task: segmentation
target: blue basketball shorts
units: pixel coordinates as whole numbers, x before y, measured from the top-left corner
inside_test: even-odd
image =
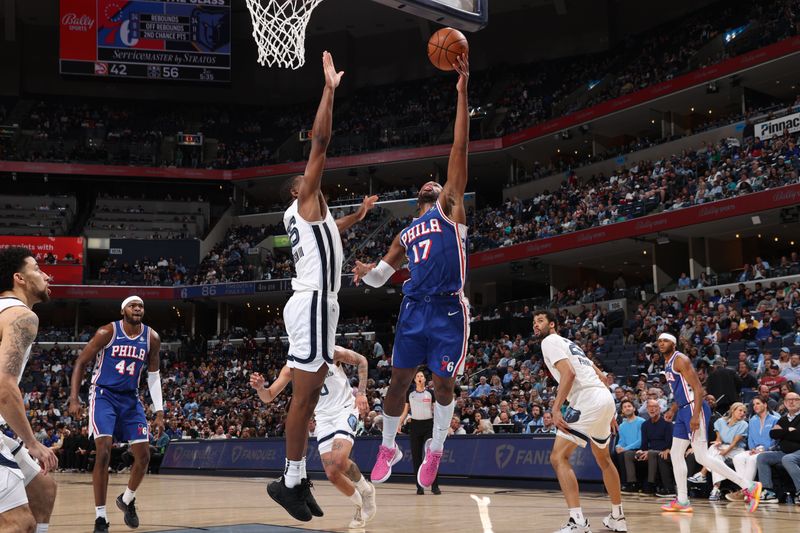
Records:
[[[144,409],[135,391],[115,392],[98,385],[93,385],[90,394],[90,407],[89,411],[90,423],[90,433],[95,439],[99,437],[111,436],[114,441],[131,443],[148,442],[149,438],[149,430]]]
[[[711,417],[711,410],[707,403],[703,400],[702,405],[703,414],[700,418],[700,428],[694,436],[690,426],[692,414],[692,405],[679,408],[674,420],[673,433],[673,437],[693,441],[693,440],[704,441],[708,441],[708,430]]]
[[[459,295],[439,295],[441,296],[405,297],[402,302],[397,324],[392,361],[393,368],[415,368],[424,364],[431,371],[442,377],[455,377],[463,372],[469,338],[470,324],[469,310],[467,300]]]

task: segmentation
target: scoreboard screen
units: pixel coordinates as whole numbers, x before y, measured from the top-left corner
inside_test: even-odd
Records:
[[[186,80],[204,82],[229,82],[231,61],[231,0],[60,0],[60,70],[61,74],[117,78],[135,78],[159,80]]]

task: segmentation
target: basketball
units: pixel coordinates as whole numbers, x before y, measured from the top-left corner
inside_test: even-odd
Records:
[[[433,65],[439,69],[445,71],[450,71],[454,70],[453,66],[457,61],[457,57],[462,54],[468,53],[469,48],[467,39],[459,30],[448,27],[439,30],[430,37],[427,48],[428,56]]]

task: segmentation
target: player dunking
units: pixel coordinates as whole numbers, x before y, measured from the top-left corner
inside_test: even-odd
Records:
[[[359,415],[365,415],[368,409],[366,394],[368,363],[365,357],[351,350],[335,346],[333,364],[329,365],[320,397],[315,409],[316,431],[318,450],[327,477],[336,488],[353,502],[356,508],[354,517],[348,526],[352,529],[364,527],[376,515],[375,489],[364,477],[355,463],[350,459]],[[255,372],[249,380],[262,402],[268,403],[278,396],[291,381],[291,369],[284,365],[275,381],[267,388],[263,376]],[[357,366],[359,379],[357,396],[353,396],[349,381],[341,364]]]
[[[135,506],[135,494],[146,472],[150,460],[148,424],[144,409],[137,395],[142,371],[147,367],[147,381],[156,416],[154,424],[164,430],[163,404],[160,375],[160,338],[156,331],[143,323],[144,303],[137,295],[125,299],[120,306],[123,319],[100,327],[78,356],[72,373],[69,412],[77,420],[82,414],[79,392],[87,365],[96,358],[90,391],[89,417],[90,433],[94,438],[96,449],[96,459],[93,472],[93,485],[96,510],[95,533],[107,532],[109,525],[106,512],[106,502],[110,456],[113,439],[129,443],[134,460],[126,490],[116,498],[116,505],[124,514],[124,524],[137,529],[139,521]]]
[[[693,512],[688,497],[687,481],[688,471],[685,459],[686,450],[691,446],[698,463],[737,484],[742,488],[746,503],[750,512],[755,511],[759,504],[763,485],[759,482],[749,482],[729,467],[718,457],[708,454],[707,432],[711,414],[710,408],[704,400],[695,401],[703,396],[702,384],[690,360],[687,356],[676,350],[676,337],[667,333],[662,333],[657,340],[658,347],[663,357],[667,380],[673,393],[674,402],[671,409],[674,416],[673,439],[670,453],[676,485],[677,495],[675,500],[662,506],[662,510],[670,512]]]
[[[296,273],[292,281],[293,294],[284,308],[284,320],[289,339],[287,366],[291,369],[293,389],[292,398],[286,422],[286,464],[284,476],[268,485],[267,494],[297,520],[308,521],[313,515],[322,516],[322,512],[312,496],[310,483],[305,476],[304,450],[307,444],[307,429],[328,371],[327,365],[333,363],[334,344],[339,315],[337,296],[341,283],[343,248],[337,225],[320,190],[327,148],[331,136],[334,93],[344,73],[337,72],[331,55],[326,50],[322,57],[325,85],[312,129],[312,147],[304,174],[293,178],[284,186],[283,196],[295,199],[284,214],[284,223],[290,240]]]
[[[10,247],[0,251],[0,418],[0,424],[7,424],[22,441],[18,442],[3,434],[0,440],[0,533],[46,533],[56,494],[56,485],[51,476],[46,476],[47,472],[56,468],[58,461],[53,451],[37,441],[26,415],[19,384],[30,354],[31,346],[38,332],[38,317],[31,309],[32,305],[49,300],[49,276],[41,270],[28,248]]]
[[[455,404],[453,399],[455,379],[463,370],[469,334],[468,306],[463,291],[466,275],[466,245],[467,233],[464,197],[467,181],[467,159],[469,135],[468,94],[469,65],[467,55],[461,55],[454,67],[459,75],[457,86],[458,97],[453,144],[449,158],[447,182],[444,187],[431,181],[422,186],[418,197],[419,211],[416,219],[394,239],[388,252],[377,266],[356,262],[355,279],[374,287],[382,286],[407,259],[411,276],[403,286],[404,297],[399,315],[393,352],[391,383],[384,403],[383,438],[371,476],[372,482],[381,483],[390,477],[393,466],[403,457],[395,442],[395,436],[405,404],[405,395],[420,363],[426,364],[433,374],[436,403],[434,407],[433,437],[425,444],[425,457],[417,474],[418,485],[430,490],[436,478]]]
[[[569,460],[578,446],[584,447],[589,444],[598,465],[602,471],[604,484],[612,502],[612,512],[603,520],[603,524],[612,531],[625,532],[627,527],[621,504],[621,491],[619,474],[611,458],[608,446],[615,421],[615,401],[603,380],[603,374],[575,343],[557,334],[557,319],[554,313],[547,311],[538,311],[534,313],[533,325],[536,336],[541,339],[541,347],[546,366],[558,384],[557,394],[552,410],[553,421],[557,428],[556,437],[551,455],[551,462],[568,505],[570,517],[568,521],[557,533],[576,533],[591,532],[581,509],[578,482]],[[561,410],[565,400],[569,402],[569,407],[563,416]]]

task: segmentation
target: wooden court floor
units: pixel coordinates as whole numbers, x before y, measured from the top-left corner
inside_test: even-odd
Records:
[[[192,476],[148,475],[137,493],[137,506],[141,523],[139,532],[173,531],[229,533],[263,531],[288,531],[282,528],[271,529],[265,525],[300,527],[309,531],[345,532],[353,513],[352,505],[325,480],[315,481],[315,494],[326,515],[303,524],[294,521],[265,494],[266,479]],[[455,486],[442,485],[443,495],[417,496],[412,485],[390,483],[377,486],[378,515],[367,525],[366,532],[408,533],[419,532],[483,532],[478,506],[470,494],[491,499],[488,510],[494,532],[553,532],[565,521],[566,509],[560,492],[554,491]],[[659,511],[661,500],[627,495],[623,502],[630,532],[785,533],[800,531],[800,506],[764,505],[750,516],[741,503],[710,504],[702,501],[694,501],[694,515],[671,515]],[[50,529],[54,533],[84,533],[93,531],[94,509],[90,474],[54,474],[60,487]],[[128,475],[112,474],[109,481],[108,512],[112,532],[129,531],[113,501],[124,489]],[[610,511],[607,497],[597,494],[583,496],[582,505],[595,533],[605,531],[601,520]],[[261,526],[234,527],[241,524],[265,524]]]

